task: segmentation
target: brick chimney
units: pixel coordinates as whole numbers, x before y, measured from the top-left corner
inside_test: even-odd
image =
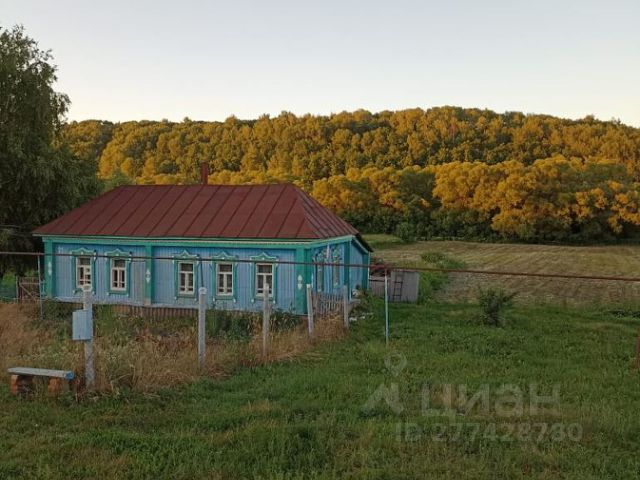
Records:
[[[201,176],[201,184],[203,185],[207,185],[208,183],[209,167],[207,162],[203,162],[200,164],[201,170],[200,168]]]

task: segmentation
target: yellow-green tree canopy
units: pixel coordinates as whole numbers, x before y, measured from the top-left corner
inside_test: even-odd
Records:
[[[364,230],[392,231],[401,223],[410,225],[417,235],[540,240],[584,240],[635,235],[639,222],[637,209],[640,174],[640,130],[614,121],[601,121],[588,117],[577,121],[515,112],[500,114],[487,110],[445,107],[373,113],[362,110],[325,116],[282,114],[275,117],[263,116],[256,120],[242,120],[232,117],[223,122],[200,122],[187,119],[180,123],[143,121],[114,124],[93,121],[68,124],[63,131],[75,154],[98,165],[100,177],[112,186],[124,183],[197,183],[201,162],[209,163],[211,183],[254,183],[293,182],[310,192],[314,197]]]

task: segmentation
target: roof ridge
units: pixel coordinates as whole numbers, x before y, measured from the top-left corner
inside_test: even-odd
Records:
[[[302,189],[297,188],[300,199],[302,203],[306,218],[313,227],[313,232],[318,236],[325,238],[342,235],[340,229],[347,229],[350,234],[354,234],[358,231],[343,219],[323,205]],[[320,227],[325,223],[329,231],[323,231]]]
[[[300,188],[294,185],[292,185],[296,192],[296,203],[300,204],[300,206],[304,214],[304,220],[300,226],[298,232],[304,224],[307,224],[311,232],[317,236],[324,237],[318,230],[315,225],[312,221],[310,217],[311,213],[307,207],[306,196],[307,198],[307,193]]]

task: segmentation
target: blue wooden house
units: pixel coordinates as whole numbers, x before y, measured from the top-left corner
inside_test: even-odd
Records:
[[[84,285],[90,286],[96,302],[148,306],[177,307],[196,307],[198,287],[206,287],[209,307],[236,310],[259,310],[267,285],[270,301],[279,309],[302,314],[306,312],[306,285],[311,284],[315,292],[339,293],[346,284],[350,293],[359,288],[367,288],[370,249],[357,230],[292,184],[231,186],[203,185],[124,186],[111,191],[37,229],[34,234],[43,238],[45,253],[44,260],[45,290],[48,297],[64,301],[77,301]]]

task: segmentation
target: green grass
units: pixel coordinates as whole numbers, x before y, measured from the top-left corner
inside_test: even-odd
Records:
[[[382,250],[408,244],[397,237],[393,235],[387,234],[367,234],[365,238],[367,242],[371,247],[375,251]]]
[[[422,241],[406,244],[389,235],[373,235],[364,237],[376,246],[374,255],[392,264],[406,267],[427,266],[424,259],[425,253],[434,256],[441,255],[463,263],[467,268],[475,270],[500,271],[545,274],[568,274],[572,275],[622,277],[637,277],[640,269],[640,246],[627,244],[590,246],[541,245],[480,243],[457,241]],[[479,288],[498,287],[511,292],[517,292],[520,303],[580,306],[633,304],[638,306],[640,297],[640,282],[628,282],[597,280],[474,274],[451,274],[449,283],[439,293],[439,300],[462,302],[473,300]]]
[[[444,272],[430,271],[420,273],[421,280],[420,280],[419,303],[423,303],[428,300],[433,298],[436,293],[444,288],[451,279],[451,275]],[[420,256],[424,266],[432,268],[453,269],[460,269],[465,267],[464,263],[440,252],[426,252]]]
[[[635,313],[524,307],[509,311],[505,328],[485,327],[475,321],[476,308],[468,305],[391,305],[392,341],[385,347],[381,304],[375,303],[375,316],[355,324],[348,340],[328,345],[288,363],[242,370],[223,381],[203,380],[183,389],[168,390],[152,395],[127,393],[75,403],[71,398],[22,400],[11,397],[5,385],[0,390],[0,478],[365,478],[637,478],[640,471],[640,394],[640,373],[632,368],[636,337],[640,322]],[[427,383],[435,393],[446,384],[467,385],[472,393],[486,383],[492,392],[501,385],[510,384],[526,389],[530,382],[536,382],[547,395],[554,383],[560,386],[558,411],[512,418],[500,417],[494,410],[459,408],[453,418],[424,416],[421,411],[421,391]],[[517,432],[500,440],[510,426],[542,423],[583,428],[579,439],[517,438]],[[396,413],[383,401],[369,409],[364,406],[379,386],[397,384],[402,412]],[[431,407],[442,408],[442,399],[433,397]],[[422,435],[405,435],[407,423],[415,433],[420,429]],[[464,432],[456,438],[457,424]],[[497,434],[492,436],[491,427],[496,424]],[[477,424],[481,435],[472,435]],[[406,358],[404,369],[398,361]]]

